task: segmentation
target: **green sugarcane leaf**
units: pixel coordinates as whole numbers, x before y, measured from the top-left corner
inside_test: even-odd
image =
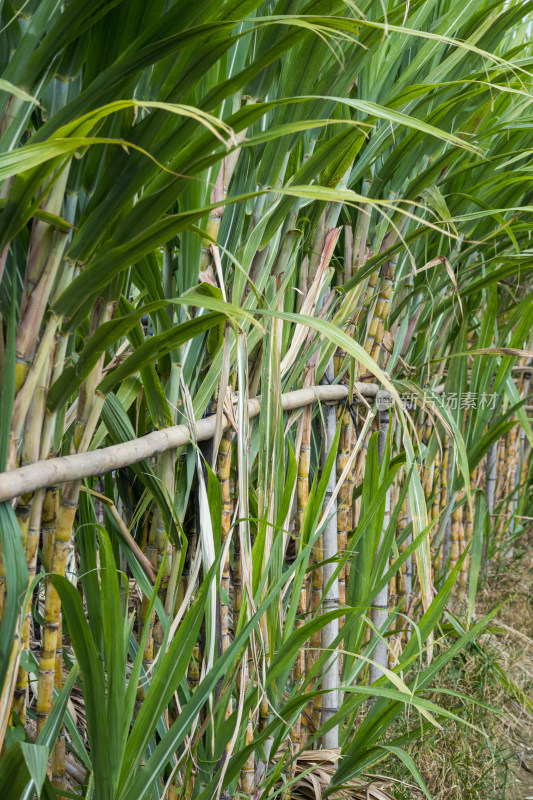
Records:
[[[117,789],[122,761],[122,738],[126,721],[124,717],[124,699],[126,691],[126,661],[128,638],[124,634],[124,625],[122,615],[122,605],[119,582],[120,576],[116,569],[115,560],[109,537],[105,529],[99,526],[98,533],[100,564],[102,618],[104,638],[107,679],[107,724],[108,750],[107,779],[111,784],[113,793]]]
[[[6,598],[0,628],[0,684],[6,692],[6,681],[11,682],[17,677],[10,672],[10,658],[13,648],[17,644],[15,635],[20,622],[20,617],[29,579],[22,539],[22,533],[13,509],[9,502],[2,502],[0,506],[0,542],[3,562],[6,575]]]
[[[408,752],[401,748],[394,745],[382,745],[381,748],[386,751],[394,754],[400,759],[407,768],[420,787],[425,796],[430,800],[432,800],[431,796],[423,779],[413,759]]]
[[[78,666],[76,663],[71,669],[60,692],[57,693],[52,709],[45,722],[36,740],[36,745],[46,747],[49,756],[51,753],[55,742],[59,733],[64,716],[67,710],[67,706],[71,692],[78,674]],[[42,790],[42,783],[40,790],[36,784],[34,775],[33,775],[20,796],[20,800],[31,800],[36,792],[38,796]]]
[[[45,779],[48,760],[48,748],[42,745],[32,744],[25,742],[17,742],[8,749],[0,762],[0,786],[9,791],[9,797],[18,800],[24,795],[27,784],[31,781],[38,797],[40,797]]]
[[[200,316],[175,327],[171,331],[156,335],[147,340],[130,356],[125,361],[112,371],[100,382],[98,389],[101,393],[106,395],[123,380],[151,363],[155,358],[159,358],[198,335],[207,331],[214,327],[223,323],[225,318],[221,313],[214,313]]]
[[[15,379],[16,346],[17,324],[17,305],[16,295],[11,297],[7,326],[5,351],[1,374],[0,393],[0,470],[5,470],[8,458],[11,422],[16,388]],[[13,262],[12,285],[16,282],[16,271],[15,262]]]
[[[49,577],[61,599],[62,611],[67,620],[74,650],[83,675],[83,689],[85,700],[88,736],[91,743],[91,760],[94,772],[95,789],[99,797],[110,800],[113,796],[112,780],[113,766],[110,757],[107,728],[108,723],[105,672],[85,617],[85,613],[80,596],[74,586],[65,578],[52,573]]]

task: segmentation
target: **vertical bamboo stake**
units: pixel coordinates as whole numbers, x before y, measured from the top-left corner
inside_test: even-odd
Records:
[[[388,591],[387,583],[374,599],[371,615],[373,624],[377,630],[381,631],[387,620],[389,604]],[[369,681],[371,685],[384,673],[380,667],[386,667],[388,662],[388,650],[386,642],[381,637],[373,651],[373,662],[369,666]],[[388,409],[379,409],[379,418],[378,460],[381,465],[383,459],[390,422],[390,414]],[[378,550],[382,547],[383,538],[390,519],[390,488],[386,495],[386,503],[382,534],[381,533]],[[388,570],[388,558],[384,566],[384,575]]]
[[[486,489],[487,505],[491,526],[491,532],[494,521],[497,472],[498,450],[498,443],[494,443],[490,447],[487,453],[486,470]]]
[[[464,499],[464,489],[461,489],[456,499],[457,505],[452,515],[451,538],[450,565],[450,571],[456,566],[461,550],[461,544],[464,544],[463,506],[462,500]]]
[[[508,440],[508,433],[498,441],[497,465],[496,502],[498,505],[502,500],[505,493],[505,452]],[[497,532],[499,535],[502,531],[503,518],[500,514],[497,527]]]
[[[464,547],[468,546],[473,537],[473,519],[475,512],[475,494],[472,497],[472,508],[470,508],[470,504],[466,504],[465,510],[466,524],[464,527]],[[461,599],[463,599],[466,589],[469,565],[469,555],[467,554],[462,563],[459,578],[459,594]],[[472,474],[472,487],[474,486],[477,478],[477,467]]]
[[[339,577],[334,577],[336,570],[335,558],[338,552],[338,538],[337,503],[334,501],[325,524],[323,534],[323,557],[326,562],[323,568],[323,611],[326,613],[339,608]],[[321,713],[321,723],[325,725],[338,710],[338,689],[339,677],[336,653],[332,652],[330,657],[325,665],[322,680],[322,688],[326,691]],[[334,405],[325,405],[324,412],[325,435],[322,451],[322,469],[324,469],[328,457],[333,447],[336,433],[336,413]],[[331,650],[339,632],[339,621],[337,617],[322,627],[321,644],[323,650]],[[331,468],[324,500],[324,508],[329,508],[336,485],[336,477],[335,470]],[[336,748],[338,744],[338,725],[323,734],[323,744],[324,748]],[[326,371],[326,377],[330,383],[333,378],[333,371],[331,364]]]
[[[513,537],[514,519],[516,500],[516,482],[518,446],[517,424],[511,430],[509,435],[510,437],[509,447],[507,454],[506,475],[507,479],[505,493],[508,498],[506,504],[506,526],[508,529],[507,538],[511,540],[505,555],[509,558],[512,558],[514,554],[514,544]]]
[[[448,436],[445,436],[444,441],[442,488],[442,492],[440,502],[441,511],[443,511],[449,503],[453,503],[452,493],[450,490],[452,483],[452,471],[450,461],[450,441]],[[441,549],[441,562],[443,575],[450,556],[452,544],[452,520],[448,518],[444,528]]]
[[[514,537],[517,518],[518,502],[521,483],[522,479],[524,460],[524,455],[526,451],[526,436],[524,431],[521,427],[517,439],[516,466],[514,476],[513,511],[512,532]],[[524,399],[529,395],[531,379],[531,373],[525,371],[522,376],[522,385],[521,398]]]

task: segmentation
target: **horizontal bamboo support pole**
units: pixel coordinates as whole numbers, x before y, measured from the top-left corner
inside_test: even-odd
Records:
[[[105,448],[36,462],[8,472],[0,473],[0,503],[23,494],[62,483],[101,475],[138,462],[171,449],[191,443],[191,431],[187,425],[181,424],[152,432],[139,438]],[[286,411],[294,410],[318,402],[340,402],[347,397],[348,389],[344,384],[309,387],[285,393],[281,398],[282,409]],[[196,422],[196,441],[209,440],[215,434],[216,415],[212,415]],[[354,399],[357,403],[358,396],[374,398],[379,389],[379,385],[368,383],[354,383]],[[250,419],[259,416],[261,397],[249,399],[248,414]],[[229,427],[229,421],[224,417],[224,430]]]

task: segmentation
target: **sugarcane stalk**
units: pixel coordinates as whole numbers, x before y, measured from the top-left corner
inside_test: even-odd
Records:
[[[232,514],[231,485],[231,457],[233,433],[230,429],[224,432],[220,440],[217,463],[217,472],[221,488],[222,506],[221,537],[221,545],[222,549],[226,548],[231,528]],[[230,597],[231,585],[230,554],[228,546],[223,560],[220,593],[219,591],[220,627],[221,640],[220,645],[223,654],[231,644],[230,629]],[[231,697],[228,702],[225,714],[227,719],[233,711],[233,703]],[[265,712],[263,701],[261,707],[261,719],[264,714],[268,717],[268,704]]]
[[[154,661],[154,641],[155,609],[148,613],[149,605],[149,598],[143,596],[141,608],[141,614],[143,626],[148,626],[148,633],[145,642],[143,657],[143,665],[147,674],[151,674]],[[145,554],[154,571],[157,572],[158,567],[157,562],[157,528],[159,516],[158,509],[152,518],[146,547]]]
[[[36,219],[33,223],[26,266],[25,279],[20,312],[21,321],[17,330],[15,374],[17,391],[22,387],[31,365],[35,344],[68,239],[68,234],[54,229],[49,223]],[[51,189],[41,206],[45,210],[56,215],[60,213],[64,198],[70,166],[70,161],[62,170],[60,175],[51,184]]]
[[[47,582],[45,592],[45,604],[40,657],[37,708],[37,727],[40,732],[51,710],[53,702],[53,692],[55,676],[56,653],[60,624],[60,603],[59,596],[52,584]],[[51,572],[60,575],[64,575],[67,560],[81,482],[77,481],[63,486],[51,562]]]
[[[65,727],[63,723],[60,727],[59,733],[53,749],[52,758],[52,785],[57,788],[65,788],[66,771],[65,758],[66,750]],[[55,663],[54,684],[57,691],[61,690],[63,686],[63,662],[62,639],[62,618],[60,614],[59,619],[57,637],[57,644],[55,656]]]
[[[464,527],[464,547],[466,548],[472,540],[473,532],[473,523],[475,512],[475,501],[476,495],[472,494],[472,505],[467,503],[465,510],[466,523]],[[465,596],[468,574],[470,557],[468,553],[462,563],[459,578],[459,591],[461,599]],[[477,479],[477,466],[473,471],[471,479],[472,487],[474,487]]]
[[[59,596],[54,586],[48,581],[45,588],[45,604],[39,670],[37,709],[37,729],[40,733],[52,707],[54,682],[56,671],[56,653],[60,628],[60,621],[61,606]],[[64,576],[81,486],[81,480],[75,480],[63,485],[51,561],[51,572]],[[103,404],[102,398],[88,391],[88,387],[96,387],[103,364],[103,354],[80,390],[73,446],[79,441],[79,447],[87,448],[99,419],[92,414],[93,406]],[[112,318],[113,304],[97,304],[93,310],[90,331]]]
[[[35,577],[40,527],[41,513],[45,491],[40,488],[33,496],[28,516],[28,525],[25,546],[25,552],[29,575],[29,585]],[[26,720],[26,713],[28,678],[28,673],[24,667],[19,666],[12,707],[24,724]],[[27,609],[24,621],[22,636],[22,652],[29,651],[31,623],[31,606]]]
[[[47,325],[39,343],[35,357],[32,364],[27,373],[23,384],[17,393],[15,399],[12,416],[8,462],[8,470],[15,469],[20,439],[28,411],[42,373],[46,368],[55,337],[59,321],[58,317],[51,315]]]
[[[353,259],[353,269],[357,269],[365,264],[367,252],[367,243],[371,217],[371,208],[367,205],[362,205],[359,210],[354,232],[352,249]],[[367,196],[371,186],[371,182],[367,180],[362,181],[361,193],[365,196]],[[376,275],[375,281],[377,281],[378,273],[371,273]]]
[[[224,549],[231,528],[232,506],[230,485],[231,469],[231,450],[233,434],[231,430],[227,430],[223,435],[220,442],[218,458],[218,477],[221,485],[222,505],[222,540],[221,545]],[[221,615],[222,647],[224,653],[230,645],[230,615],[229,611],[230,593],[230,554],[228,548],[223,565],[222,572],[220,605]]]
[[[401,571],[398,574],[398,593],[399,597],[403,598],[403,605],[404,613],[408,614],[412,592],[412,558],[408,557],[402,565]],[[403,502],[401,512],[398,521],[398,532],[401,536],[409,523],[410,509],[407,495]],[[406,620],[402,621],[402,634],[399,641],[399,648],[408,640],[408,625]],[[400,545],[399,550],[402,555],[411,542],[412,534],[409,534],[406,538]]]
[[[240,791],[247,797],[252,797],[254,792],[255,784],[255,760],[254,753],[252,750],[240,772],[238,784]],[[242,692],[245,696],[248,690],[249,684],[248,649],[246,649],[243,658],[242,668],[239,674],[240,678],[237,682],[239,689],[242,681]],[[254,739],[253,718],[251,710],[248,716],[245,737],[245,742],[246,746],[250,745]]]
[[[42,432],[45,413],[46,394],[54,356],[54,347],[52,346],[49,356],[49,367],[44,364],[40,380],[30,404],[26,429],[22,445],[21,459],[22,465],[35,462],[39,457],[41,444],[50,444],[42,442]],[[16,512],[21,529],[30,586],[35,576],[41,520],[41,514],[45,490],[39,489],[32,495],[25,496]],[[25,722],[26,712],[28,673],[23,667],[19,667],[14,696],[13,706],[21,721]],[[26,612],[22,635],[22,652],[29,650],[31,618],[31,606]]]
[[[246,341],[242,335],[237,335],[237,378],[240,396],[237,411],[237,465],[238,513],[240,518],[238,529],[239,549],[235,554],[236,594],[234,626],[234,632],[238,626],[240,614],[248,612],[249,606],[248,594],[246,598],[246,605],[243,609],[242,587],[244,582],[248,592],[252,584],[251,571],[251,548],[249,524],[249,492],[248,488],[249,472],[249,449],[248,380]],[[246,796],[251,796],[254,790],[255,770],[255,753],[252,749],[240,773],[239,786]],[[250,678],[249,659],[251,654],[247,645],[244,652],[240,677],[243,696],[248,692]],[[253,724],[252,711],[250,710],[246,731],[246,743],[250,744],[253,739]],[[237,569],[239,573],[240,587],[237,586]]]

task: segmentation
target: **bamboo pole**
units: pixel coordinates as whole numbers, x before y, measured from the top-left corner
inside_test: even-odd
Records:
[[[525,432],[521,427],[516,439],[514,469],[512,479],[514,484],[511,505],[512,503],[511,536],[512,543],[511,550],[511,556],[514,545],[514,540],[516,531],[519,490],[521,481],[523,457],[525,450]],[[521,376],[522,380],[522,385],[520,394],[522,399],[526,399],[529,393],[530,388],[531,374],[529,371],[524,371]]]
[[[517,434],[517,424],[509,431],[509,447],[507,451],[506,470],[506,481],[505,494],[508,498],[506,503],[507,535],[509,542],[506,552],[506,558],[512,558],[514,554],[513,526],[516,504],[516,499],[517,491],[516,484],[519,438]]]
[[[156,431],[134,440],[89,452],[80,452],[67,456],[45,460],[0,474],[0,503],[38,489],[102,474],[133,464],[155,455],[190,443],[192,438],[188,425],[182,424]],[[340,384],[331,386],[314,386],[285,393],[281,399],[282,410],[287,411],[303,407],[318,402],[340,402],[348,396],[348,388]],[[216,414],[196,422],[196,441],[204,441],[213,437],[215,431]],[[357,391],[364,397],[375,397],[379,388],[377,384],[355,383],[356,394],[353,401],[357,402]],[[248,419],[256,418],[260,412],[261,397],[248,400]],[[225,418],[224,431],[229,427],[229,421]]]
[[[324,613],[339,608],[339,580],[336,571],[335,557],[338,551],[337,501],[332,501],[336,485],[336,473],[333,467],[329,476],[324,499],[324,509],[330,508],[322,536],[324,565],[322,569],[323,575],[322,606]],[[325,724],[337,713],[339,706],[338,689],[339,679],[337,659],[338,655],[332,652],[324,667],[322,682],[322,688],[326,692],[321,711],[321,724]],[[323,470],[334,443],[336,432],[336,411],[334,405],[326,405],[323,412],[325,431],[324,444],[321,454]],[[321,644],[323,650],[330,650],[339,633],[339,619],[335,618],[322,627]],[[338,748],[338,725],[324,733],[322,745],[326,748]],[[326,372],[326,378],[331,380],[333,371],[331,365]]]
[[[441,488],[439,502],[439,509],[442,516],[448,503],[449,460],[450,448],[450,444],[449,437],[445,434],[443,444],[443,450],[441,470],[441,478],[440,482]],[[447,557],[445,555],[445,543],[447,532],[450,525],[446,524],[442,534],[439,550],[439,566],[442,573],[444,570]]]
[[[497,475],[497,469],[498,443],[494,443],[490,447],[487,453],[486,470],[486,488],[487,506],[491,523],[491,530],[492,528],[494,511],[495,509],[495,499]]]
[[[456,565],[462,550],[461,545],[464,545],[463,503],[465,490],[461,489],[456,498],[457,506],[453,512],[452,516],[451,537],[450,564],[451,571]]]

